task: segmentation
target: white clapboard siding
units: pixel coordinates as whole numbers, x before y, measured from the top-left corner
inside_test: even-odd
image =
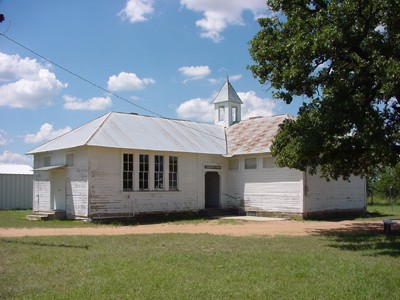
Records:
[[[228,190],[232,197],[236,197],[244,200],[244,211],[284,212],[282,213],[302,213],[303,176],[302,172],[285,168],[279,168],[275,167],[263,168],[262,163],[263,159],[262,155],[257,157],[257,169],[253,170],[244,170],[244,157],[240,157],[239,170],[228,170]]]
[[[47,172],[35,172],[34,174],[33,197],[33,210],[37,211],[39,210],[46,211],[51,210],[51,204],[50,200],[51,196],[51,189],[49,173]]]
[[[352,176],[349,181],[339,180],[333,180],[327,181],[323,178],[321,178],[317,175],[310,176],[309,174],[305,174],[305,182],[304,211],[307,212],[313,212],[335,210],[361,210],[366,208],[366,182],[363,178]]]
[[[35,155],[35,168],[40,169],[34,172],[34,177],[33,210],[52,210],[54,207],[52,196],[51,185],[54,184],[54,176],[56,171],[65,178],[65,209],[67,217],[73,218],[76,217],[87,217],[88,213],[88,155],[86,147],[79,147],[79,148],[56,151],[49,153]],[[60,166],[60,168],[53,170],[40,170],[44,165],[44,156],[51,156],[51,166]],[[74,158],[74,162],[72,166],[66,166],[66,154],[73,154]]]
[[[89,216],[94,217],[103,215],[126,214],[133,214],[151,212],[162,212],[198,210],[204,208],[203,165],[209,162],[214,162],[216,156],[210,155],[203,155],[184,153],[155,152],[151,151],[129,150],[123,150],[110,148],[90,147],[90,154],[89,185]],[[153,160],[155,155],[163,155],[165,161],[170,156],[178,156],[178,183],[179,191],[156,191],[151,189],[148,191],[138,191],[139,182],[138,178],[139,168],[139,154],[148,154],[150,159],[149,167],[154,168]],[[134,154],[134,191],[122,191],[122,159],[123,153],[130,153]],[[165,185],[168,185],[167,176],[168,169],[165,169]],[[153,181],[152,170],[151,168],[150,173],[149,181]],[[219,162],[224,158],[218,158]],[[153,182],[149,182],[151,187]]]

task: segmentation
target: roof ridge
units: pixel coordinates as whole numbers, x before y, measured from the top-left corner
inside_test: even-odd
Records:
[[[110,112],[103,116],[107,116],[104,119],[94,132],[88,139],[84,144],[85,145],[89,144],[90,142],[100,130],[103,126],[105,123],[110,117],[114,112]]]

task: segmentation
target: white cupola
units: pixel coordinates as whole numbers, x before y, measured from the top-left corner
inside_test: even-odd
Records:
[[[243,103],[238,95],[230,83],[228,76],[226,81],[214,100],[215,114],[215,124],[220,125],[227,127],[231,126],[233,124],[241,121],[241,106]]]

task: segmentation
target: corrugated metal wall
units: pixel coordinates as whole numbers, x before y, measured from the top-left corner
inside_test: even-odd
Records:
[[[32,209],[33,182],[33,175],[0,174],[0,209],[6,210],[7,209]]]

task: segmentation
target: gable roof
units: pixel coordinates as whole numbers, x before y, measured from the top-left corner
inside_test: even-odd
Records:
[[[134,114],[111,112],[40,146],[28,152],[27,154],[32,154],[76,147],[81,146],[97,146],[128,149],[182,152],[210,154],[226,154],[225,132],[223,127],[215,125],[163,118],[143,116]]]
[[[231,101],[229,102],[235,102],[239,104],[243,104],[242,100],[240,98],[230,83],[228,77],[224,85],[221,89],[216,97],[213,102],[215,104],[225,102]]]
[[[144,116],[126,113],[110,112],[30,151],[26,154],[32,154],[72,148],[83,146],[96,146],[116,148],[175,152],[179,152],[223,155],[229,157],[236,155],[269,153],[272,142],[281,124],[285,119],[294,117],[286,114],[267,117],[259,117],[243,120],[225,129],[223,126],[164,118]]]
[[[228,156],[247,154],[269,153],[274,138],[279,128],[279,125],[286,119],[292,119],[293,117],[287,114],[279,115],[268,117],[261,117],[251,118],[232,125],[226,129],[227,141],[227,148]]]

